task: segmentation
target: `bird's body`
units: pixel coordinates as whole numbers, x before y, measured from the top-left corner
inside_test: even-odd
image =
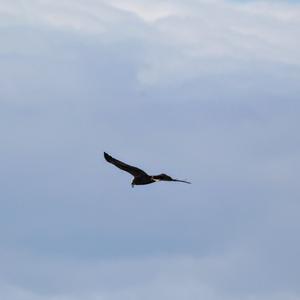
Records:
[[[132,180],[132,185],[144,185],[152,183],[156,182],[155,181],[151,176],[147,175],[148,176],[143,175],[141,176],[134,177],[133,182]]]
[[[153,175],[149,175],[145,172],[137,167],[131,166],[125,163],[114,158],[108,154],[104,152],[104,158],[105,158],[107,162],[111,163],[122,170],[127,172],[131,174],[134,178],[132,182],[132,187],[134,187],[134,185],[144,185],[149,184],[160,181],[171,181],[182,182],[190,184],[190,182],[182,180],[174,179],[169,176],[165,174]]]

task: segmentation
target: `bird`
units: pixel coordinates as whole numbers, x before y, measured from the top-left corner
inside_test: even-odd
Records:
[[[104,157],[106,161],[114,165],[120,169],[129,173],[134,177],[131,183],[132,188],[136,185],[144,185],[154,183],[160,181],[166,181],[181,182],[189,184],[191,184],[192,183],[184,180],[174,179],[171,177],[163,173],[158,175],[149,175],[144,171],[136,167],[127,164],[121,161],[114,158],[105,152],[104,153]]]

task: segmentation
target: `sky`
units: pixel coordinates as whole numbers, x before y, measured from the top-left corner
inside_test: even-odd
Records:
[[[0,0],[0,7],[0,182],[1,188],[0,211],[0,298],[7,300],[183,300],[300,300],[300,238],[300,195],[298,176],[300,168],[299,104],[300,84],[300,1],[251,1],[207,0],[166,1],[156,0],[59,0]],[[103,158],[104,151],[151,174],[167,173],[173,177],[192,181],[191,185],[165,182],[131,188],[131,176],[108,164]]]

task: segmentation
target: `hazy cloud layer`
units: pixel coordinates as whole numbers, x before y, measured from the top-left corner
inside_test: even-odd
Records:
[[[1,188],[0,211],[0,298],[11,300],[105,300],[134,299],[286,300],[300,300],[299,280],[300,276],[299,201],[298,175],[300,158],[299,152],[300,6],[293,2],[213,1],[138,1],[27,1],[3,1],[0,6],[1,45],[0,50],[0,176]],[[129,176],[107,164],[102,157],[104,151],[153,173],[166,172],[175,177],[192,180],[192,185],[158,184],[131,189]]]
[[[245,3],[222,1],[188,1],[184,4],[175,1],[171,3],[160,1],[126,1],[62,1],[30,1],[24,6],[18,1],[4,1],[1,13],[3,20],[7,19],[3,27],[7,29],[7,24],[14,26],[29,26],[60,31],[87,36],[103,45],[119,43],[123,43],[142,48],[136,49],[138,65],[136,75],[139,82],[147,85],[180,82],[203,75],[230,75],[240,72],[244,72],[250,65],[261,70],[276,67],[281,69],[286,65],[292,68],[299,68],[300,60],[299,50],[300,22],[300,9],[299,5],[282,2],[249,2]],[[295,79],[295,71],[287,74],[290,80]],[[33,51],[37,51],[30,42]],[[274,74],[274,70],[270,70],[270,74]],[[20,46],[19,51],[25,51]]]

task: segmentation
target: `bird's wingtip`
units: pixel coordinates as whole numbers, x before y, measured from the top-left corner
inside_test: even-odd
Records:
[[[104,153],[104,158],[108,161],[110,157],[111,156],[106,153],[107,152],[102,152]]]

